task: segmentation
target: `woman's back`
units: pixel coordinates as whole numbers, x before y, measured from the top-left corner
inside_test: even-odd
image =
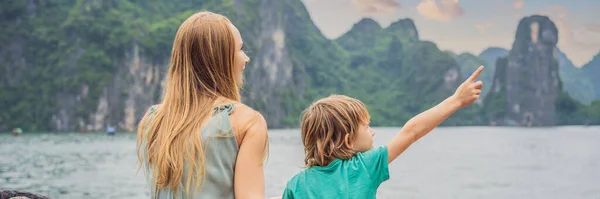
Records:
[[[198,12],[186,19],[179,28],[174,39],[168,73],[165,78],[164,93],[159,107],[152,107],[142,119],[137,130],[138,137],[137,146],[140,166],[144,167],[148,181],[151,187],[152,195],[161,198],[188,198],[192,196],[202,198],[264,198],[264,178],[263,163],[268,144],[267,125],[261,114],[242,104],[239,90],[243,85],[243,73],[245,66],[250,60],[243,50],[243,42],[239,30],[224,16],[209,12]]]
[[[216,105],[213,109],[211,118],[206,122],[198,136],[202,136],[202,140],[204,149],[204,157],[205,170],[204,178],[201,190],[194,194],[193,198],[234,198],[234,173],[235,165],[239,148],[237,143],[230,116],[234,111],[236,103],[227,103],[229,104]],[[174,198],[175,194],[179,198],[185,198],[185,190],[180,190],[174,191],[168,188],[161,188],[157,193],[154,186],[155,182],[151,176],[152,168],[148,167],[147,156],[147,151],[144,151],[146,158],[143,164],[147,180],[150,185],[150,193],[153,198]],[[157,106],[151,106],[149,112],[150,119],[156,111]],[[187,176],[188,163],[186,162],[183,176]],[[181,184],[185,184],[187,179],[184,177]]]

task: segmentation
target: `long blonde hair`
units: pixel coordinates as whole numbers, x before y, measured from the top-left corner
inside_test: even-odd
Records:
[[[336,158],[343,159],[348,159],[355,155],[355,151],[344,144],[346,134],[349,134],[350,141],[354,141],[360,124],[368,124],[370,119],[366,106],[359,100],[343,95],[331,95],[331,96],[318,100],[309,106],[303,113],[301,123],[301,133],[305,154],[305,167],[320,166],[326,166]]]
[[[185,191],[188,195],[192,189],[197,190],[201,187],[203,178],[206,170],[204,162],[204,152],[202,140],[199,135],[203,122],[209,118],[214,104],[217,99],[222,97],[235,101],[240,101],[239,89],[233,70],[235,50],[233,33],[230,27],[231,22],[224,16],[209,12],[198,12],[187,18],[179,28],[175,36],[167,78],[165,95],[160,108],[151,116],[147,113],[139,123],[137,131],[138,138],[137,145],[140,166],[144,160],[153,171],[151,175],[155,182],[155,191],[168,186],[172,190],[180,190],[185,187]],[[188,172],[185,184],[182,182],[185,162],[189,164]],[[143,151],[147,151],[147,156]]]

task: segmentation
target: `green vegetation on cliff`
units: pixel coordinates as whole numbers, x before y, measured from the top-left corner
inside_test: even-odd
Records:
[[[595,99],[600,99],[600,52],[592,58],[592,60],[583,66],[581,68],[582,73],[586,75],[588,80],[592,84],[594,96]]]
[[[66,0],[34,1],[10,0],[0,7],[0,26],[5,27],[0,30],[0,108],[0,129],[6,129],[18,126],[30,131],[53,130],[56,126],[54,117],[67,113],[66,118],[92,120],[91,115],[98,106],[98,100],[107,86],[124,66],[128,55],[135,46],[139,46],[139,51],[149,58],[148,62],[162,64],[168,59],[174,35],[180,23],[193,12],[191,8],[210,8],[224,11],[232,1],[217,4],[208,2],[204,3],[185,3],[177,1],[164,1],[156,0],[136,1],[132,0],[124,1],[110,0],[100,1]],[[66,106],[73,106],[74,112],[70,113],[58,111]],[[71,129],[79,129],[77,123],[73,122]]]
[[[383,29],[374,21],[370,19],[364,19],[359,22],[347,33],[336,40],[339,45],[346,49],[350,56],[350,68],[353,72],[349,74],[347,88],[344,93],[363,100],[371,112],[373,125],[380,126],[397,126],[402,125],[413,116],[433,106],[452,94],[454,90],[463,80],[461,70],[452,56],[439,50],[434,43],[418,40],[418,32],[412,20],[406,19],[398,21]],[[461,111],[444,122],[444,125],[461,125],[480,124],[478,113],[478,104]]]
[[[284,38],[285,59],[289,59],[289,64],[280,68],[291,68],[292,75],[285,85],[274,90],[269,96],[253,97],[268,87],[244,91],[245,102],[265,114],[272,128],[297,127],[301,111],[315,99],[333,94],[344,94],[363,100],[370,110],[374,126],[399,126],[416,114],[435,105],[452,93],[474,66],[483,63],[472,55],[466,54],[457,57],[441,51],[434,43],[420,40],[414,22],[409,19],[400,20],[383,29],[372,19],[362,19],[348,33],[334,40],[326,39],[312,22],[308,13],[301,1],[291,0],[207,1],[167,0],[105,0],[101,1],[67,0],[34,1],[18,0],[7,0],[0,9],[0,70],[0,131],[20,126],[27,131],[39,131],[56,130],[59,122],[67,130],[76,130],[93,123],[102,104],[99,99],[108,95],[108,100],[118,101],[119,107],[108,109],[107,120],[103,125],[113,125],[124,120],[124,102],[132,89],[122,88],[134,81],[135,72],[130,71],[128,64],[134,61],[137,52],[142,62],[158,67],[160,77],[164,75],[170,54],[173,38],[180,24],[195,11],[207,10],[227,15],[242,33],[251,59],[257,58],[272,45],[264,45],[265,30],[273,27],[265,27],[264,20],[275,20],[274,25],[280,25]],[[501,117],[506,111],[506,101],[491,101],[489,106],[481,107],[480,102],[460,111],[447,120],[443,125],[471,125],[486,124],[488,118]],[[577,123],[585,115],[593,123],[600,123],[600,102],[594,102],[588,107],[572,102],[569,97],[561,95],[558,100],[561,124]],[[249,85],[263,85],[262,79],[269,74],[263,67],[248,71]],[[158,102],[161,89],[155,89],[148,100]],[[484,81],[489,81],[494,70],[488,67],[482,77]],[[145,110],[138,110],[134,113],[137,121]],[[485,82],[486,91],[493,83]],[[597,67],[583,68],[594,72]],[[109,87],[118,90],[108,94]],[[278,104],[264,99],[277,99]],[[267,60],[271,57],[259,57]]]

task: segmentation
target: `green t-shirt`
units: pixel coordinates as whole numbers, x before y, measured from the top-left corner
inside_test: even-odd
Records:
[[[346,160],[336,159],[328,165],[324,167],[316,166],[311,167],[302,171],[289,180],[282,196],[283,199],[309,199],[313,198],[318,199],[336,198],[347,199],[353,198],[362,199],[376,198],[377,189],[381,183],[389,179],[388,160],[388,151],[386,146],[380,146],[365,152],[358,153],[350,159]]]

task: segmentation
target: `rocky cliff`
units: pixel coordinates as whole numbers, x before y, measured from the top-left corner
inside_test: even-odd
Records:
[[[544,16],[531,16],[520,20],[516,33],[515,40],[507,58],[501,58],[496,63],[496,71],[493,84],[485,103],[486,109],[498,108],[501,110],[488,110],[488,116],[491,121],[498,123],[513,123],[525,125],[542,126],[554,125],[557,123],[556,102],[558,96],[562,89],[561,82],[558,73],[558,61],[556,44],[558,39],[558,32],[554,23],[548,18]]]
[[[592,101],[600,99],[600,95],[596,95],[594,89],[598,87],[593,84],[592,78],[582,68],[584,67],[579,68],[575,66],[565,53],[558,49],[557,51],[559,70],[559,76],[563,83],[564,90],[574,99],[584,104],[588,104]],[[495,63],[498,58],[508,56],[509,51],[505,49],[496,47],[490,47],[483,51],[477,58],[485,63],[487,71],[491,74],[490,81],[495,70]],[[457,57],[457,61],[462,68],[474,67],[473,65],[479,61],[470,56],[466,56],[469,54],[465,53],[461,56]],[[589,63],[593,63],[593,59],[592,61]]]
[[[193,2],[181,0],[118,1],[114,0],[94,1],[73,0],[29,1],[17,1],[1,9],[0,25],[9,28],[0,30],[0,70],[2,77],[0,87],[0,129],[20,127],[30,131],[101,131],[111,125],[121,130],[132,131],[148,106],[159,102],[163,92],[164,76],[167,69],[173,36],[183,20],[198,10],[208,10],[227,15],[242,33],[251,59],[245,73],[246,84],[242,92],[244,102],[258,110],[265,116],[271,128],[298,126],[298,117],[303,109],[315,99],[336,93],[351,95],[367,102],[376,125],[400,125],[414,115],[451,93],[461,78],[461,72],[453,58],[442,53],[434,43],[420,41],[414,21],[408,19],[400,20],[383,29],[374,20],[364,19],[345,35],[335,40],[326,39],[314,24],[301,1],[291,0],[237,0]],[[449,120],[451,124],[459,124],[473,120],[456,117]]]
[[[271,128],[297,127],[299,114],[313,100],[335,93],[349,95],[363,100],[370,110],[374,126],[400,126],[416,114],[429,108],[451,94],[472,67],[486,61],[467,54],[456,57],[439,50],[435,43],[420,40],[416,26],[411,19],[401,19],[384,28],[371,19],[363,19],[344,35],[334,40],[326,39],[314,24],[301,1],[291,0],[236,0],[191,2],[187,0],[104,1],[62,0],[40,1],[13,1],[0,9],[0,42],[0,131],[20,126],[26,131],[101,131],[110,125],[125,131],[132,131],[149,105],[160,103],[173,38],[177,29],[183,20],[198,10],[208,10],[227,15],[242,33],[251,61],[245,72],[246,84],[242,91],[243,102],[260,111],[266,118]],[[484,114],[493,121],[510,121],[535,125],[551,125],[556,119],[555,112],[559,111],[560,124],[576,123],[589,115],[583,105],[579,104],[563,93],[557,93],[561,86],[556,73],[556,28],[546,17],[534,16],[521,20],[513,48],[508,56],[497,61],[492,91],[486,98]],[[479,103],[452,115],[443,125],[478,125],[484,123],[479,113],[481,107]],[[581,69],[593,76],[597,67],[591,62]],[[552,107],[553,100],[558,104],[556,111]],[[490,57],[499,56],[497,51]]]
[[[282,103],[273,95],[281,88],[291,84],[292,64],[285,42],[290,28],[289,18],[282,19],[283,13],[301,13],[302,23],[309,20],[308,14],[297,10],[304,8],[300,2],[290,1],[204,1],[198,4],[185,1],[78,1],[16,1],[12,4],[3,4],[0,22],[6,28],[0,32],[0,69],[3,77],[0,86],[0,130],[18,126],[30,131],[48,130],[57,131],[101,131],[110,125],[126,131],[134,130],[140,117],[144,114],[148,106],[159,102],[163,91],[164,75],[167,68],[172,39],[179,25],[187,16],[201,8],[220,13],[234,13],[232,20],[246,36],[248,46],[259,53],[252,52],[253,62],[248,68],[248,79],[254,87],[245,88],[245,98],[250,98],[260,89],[260,98],[271,105],[263,107],[268,119],[276,126],[282,126],[276,121],[286,113],[269,107],[278,107]],[[318,31],[313,26],[312,31]]]

